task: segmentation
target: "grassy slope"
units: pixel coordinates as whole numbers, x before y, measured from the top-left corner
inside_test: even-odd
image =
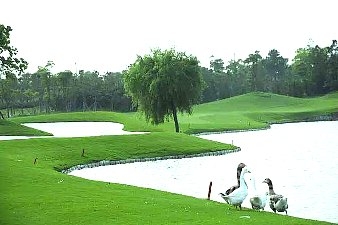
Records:
[[[152,190],[123,185],[90,181],[62,174],[56,171],[73,165],[106,159],[116,160],[120,159],[202,152],[222,149],[233,148],[233,146],[199,139],[195,137],[166,131],[173,131],[173,123],[168,123],[155,127],[146,124],[143,120],[137,119],[136,114],[124,114],[104,112],[95,113],[76,113],[17,118],[12,120],[16,122],[55,121],[117,121],[126,124],[127,130],[139,130],[162,131],[144,135],[116,136],[81,138],[36,139],[0,142],[0,177],[1,183],[0,200],[0,224],[184,224],[324,224],[328,223],[283,216],[265,212],[257,212],[247,209],[240,211],[220,203]],[[298,119],[303,119],[309,116],[337,112],[337,94],[314,99],[298,99],[281,96],[256,93],[202,105],[196,107],[194,115],[190,116],[181,116],[180,120],[184,131],[237,129],[241,129],[266,126],[266,121],[280,121]],[[82,148],[86,148],[86,157],[80,157]],[[250,215],[250,219],[242,219],[238,217]],[[33,161],[38,156],[38,163],[34,166]]]
[[[216,131],[235,130],[265,128],[271,123],[278,123],[290,121],[308,120],[316,116],[332,114],[338,112],[338,92],[321,97],[304,99],[258,92],[259,93],[252,93],[218,101],[199,105],[196,106],[192,115],[182,114],[179,115],[179,120],[181,131],[185,133],[198,133],[202,131]],[[173,121],[166,122],[157,126],[153,126],[146,123],[142,115],[135,113],[96,112],[78,112],[76,113],[64,113],[26,117],[18,117],[10,120],[17,123],[30,122],[82,121],[108,121],[119,122],[125,124],[125,129],[131,131],[154,131],[152,132],[174,131],[174,126]]]
[[[30,136],[42,136],[51,135],[51,134],[38,130],[33,129],[14,122],[8,120],[4,120],[0,119],[0,135],[3,136],[13,135]]]
[[[254,129],[267,127],[271,123],[278,123],[290,121],[307,120],[320,115],[325,115],[338,112],[338,93],[331,94],[323,97],[312,98],[304,99],[265,93],[252,93],[248,94],[200,105],[195,108],[193,115],[183,122],[189,121],[190,125],[190,132],[229,130]]]
[[[241,211],[220,203],[152,190],[123,185],[91,181],[59,173],[54,169],[79,163],[83,163],[105,159],[116,159],[179,154],[193,152],[210,151],[233,147],[231,146],[205,140],[183,134],[152,133],[145,135],[111,136],[101,137],[79,138],[35,139],[1,142],[0,161],[1,165],[0,170],[1,187],[0,224],[139,224],[328,224],[316,221],[306,220],[272,214],[264,212],[259,213],[248,209]],[[82,148],[86,149],[86,157],[80,157]],[[239,217],[249,215],[252,219],[239,219]],[[38,163],[34,165],[33,161],[38,156]],[[207,183],[203,189],[207,190]]]

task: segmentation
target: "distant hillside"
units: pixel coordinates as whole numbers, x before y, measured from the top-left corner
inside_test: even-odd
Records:
[[[278,123],[294,121],[322,120],[335,118],[338,112],[338,93],[334,93],[320,97],[312,98],[299,98],[260,92],[254,92],[238,96],[199,105],[194,108],[193,116],[187,117],[182,115],[183,123],[190,123],[188,134],[189,132],[199,132],[203,130],[214,131],[218,131],[250,129],[254,129],[267,127],[271,123]]]
[[[187,134],[205,132],[212,132],[253,129],[260,129],[268,127],[272,123],[279,123],[295,121],[327,120],[332,119],[336,119],[338,114],[338,92],[315,98],[299,98],[260,92],[254,92],[230,98],[194,106],[193,115],[179,114],[179,122],[181,131]],[[157,126],[146,123],[142,114],[138,113],[121,113],[104,111],[90,112],[78,112],[50,114],[11,118],[10,120],[17,123],[32,122],[80,121],[107,121],[118,122],[124,124],[127,131],[174,132],[174,124],[171,119],[164,123]],[[0,124],[0,131],[3,129]]]

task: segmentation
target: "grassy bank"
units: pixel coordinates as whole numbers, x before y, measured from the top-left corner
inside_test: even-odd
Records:
[[[319,120],[319,116],[334,115],[338,115],[338,92],[321,97],[313,98],[297,98],[266,93],[257,92],[205,104],[195,106],[194,110],[192,115],[179,115],[179,120],[181,131],[189,134],[194,133],[239,130],[267,128],[272,123],[281,123],[293,121],[298,121]],[[157,126],[146,123],[142,115],[135,113],[97,112],[76,112],[74,113],[63,113],[25,117],[12,118],[11,120],[17,124],[27,122],[46,122],[69,121],[106,121],[119,122],[124,124],[126,130],[133,131],[174,132],[174,125],[173,120]]]
[[[103,160],[113,160],[183,154],[188,154],[206,151],[216,151],[222,149],[231,149],[235,146],[212,142],[183,134],[167,133],[161,133],[142,135],[112,136],[101,137],[73,138],[33,139],[1,142],[0,160],[1,166],[0,172],[1,186],[0,224],[140,224],[329,224],[327,223],[284,216],[266,212],[257,212],[247,209],[240,211],[221,203],[153,190],[123,185],[90,181],[57,172],[57,170],[77,164]],[[85,148],[85,157],[81,157],[82,148]],[[199,187],[207,192],[208,183],[203,187]],[[240,216],[250,216],[250,219],[244,218]],[[37,164],[33,163],[37,157]]]
[[[24,136],[47,136],[51,135],[51,134],[38,130],[30,128],[14,122],[8,120],[4,120],[0,119],[0,136],[13,136],[17,135]]]
[[[200,105],[195,108],[193,116],[187,117],[183,120],[185,124],[188,123],[187,133],[197,133],[201,131],[222,131],[241,130],[267,128],[272,123],[282,123],[296,121],[300,121],[319,120],[319,116],[328,115],[333,115],[338,113],[338,93],[327,95],[322,97],[312,98],[297,98],[266,93],[257,92],[205,104]]]
[[[190,154],[236,148],[234,146],[205,140],[182,133],[174,133],[174,128],[171,122],[156,127],[148,124],[135,113],[91,112],[87,113],[77,113],[46,115],[10,119],[13,135],[23,134],[18,125],[23,122],[82,121],[112,121],[126,124],[126,130],[135,131],[153,131],[145,135],[110,136],[79,138],[54,138],[7,141],[0,141],[0,178],[1,182],[0,191],[0,224],[161,224],[282,224],[286,225],[301,224],[307,225],[314,224],[329,224],[329,223],[297,218],[265,212],[257,212],[249,209],[239,210],[221,203],[148,189],[109,183],[90,181],[60,173],[59,171],[77,164],[82,164],[104,160],[115,160],[172,155]],[[311,99],[299,99],[282,96],[259,93],[255,93],[197,106],[192,116],[180,116],[181,127],[184,132],[189,133],[200,131],[212,131],[257,128],[265,127],[271,122],[281,122],[311,118],[321,115],[338,113],[337,94]],[[229,171],[225,176],[233,176],[233,171]],[[208,184],[200,189],[205,189],[207,195]],[[81,157],[82,149],[85,149],[85,156]]]

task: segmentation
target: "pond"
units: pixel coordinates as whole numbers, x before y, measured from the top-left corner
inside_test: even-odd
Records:
[[[180,159],[174,159],[113,165],[73,171],[69,174],[87,179],[109,182],[120,183],[166,191],[206,199],[210,182],[212,182],[212,190],[210,199],[215,201],[224,202],[218,194],[236,183],[236,168],[239,162],[244,162],[249,166],[259,191],[267,191],[267,185],[260,182],[269,177],[273,182],[275,191],[288,197],[289,207],[288,214],[292,216],[338,223],[338,142],[338,121],[325,121],[321,122],[315,122],[280,124],[273,125],[267,130],[199,135],[198,137],[224,143],[232,143],[242,148],[240,152],[217,156],[211,156]],[[33,123],[24,125],[52,133],[57,137],[70,137],[133,134],[140,134],[144,132],[124,132],[122,124],[106,122],[63,122],[61,123]],[[0,136],[0,140],[23,139],[32,137],[20,137]],[[249,207],[248,197],[242,206]],[[270,207],[266,206],[265,210],[271,212]]]
[[[217,156],[200,157],[181,159],[173,159],[145,162],[139,162],[99,167],[72,171],[70,174],[88,179],[109,182],[120,183],[149,188],[201,198],[207,198],[209,183],[212,182],[212,189],[210,199],[215,201],[224,202],[218,194],[236,183],[236,168],[238,163],[242,162],[248,165],[256,182],[257,190],[266,192],[269,187],[261,182],[268,177],[273,181],[275,191],[288,197],[289,206],[288,215],[298,217],[338,223],[338,138],[338,121],[315,122],[280,124],[272,125],[270,129],[266,130],[242,132],[199,135],[200,138],[226,143],[231,143],[242,148],[240,152]],[[250,208],[248,197],[242,205]],[[267,204],[265,210],[272,212]]]

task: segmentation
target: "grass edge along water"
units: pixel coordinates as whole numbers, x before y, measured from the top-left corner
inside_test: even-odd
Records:
[[[118,160],[139,157],[151,157],[180,154],[189,154],[235,148],[235,146],[204,140],[182,133],[173,133],[173,127],[164,125],[156,128],[146,127],[153,133],[144,135],[110,136],[79,138],[36,139],[9,141],[1,141],[0,160],[0,178],[2,182],[1,189],[0,220],[1,224],[147,224],[288,224],[330,224],[330,223],[278,215],[268,212],[259,212],[249,209],[238,210],[228,205],[203,199],[199,199],[155,190],[124,185],[86,180],[60,173],[61,169],[80,164],[103,160]],[[318,115],[337,112],[336,106],[332,106],[332,97],[329,103],[319,97],[320,104],[316,103],[317,98],[304,100],[309,102],[293,104],[293,109],[288,103],[273,107],[269,105],[265,110],[257,107],[256,112],[262,121],[267,121],[262,112],[277,113],[289,112],[293,115],[303,112],[307,115]],[[102,121],[127,122],[126,128],[135,126],[130,131],[140,129],[132,122],[136,114],[121,115],[117,113],[97,112],[87,116],[88,121],[97,121],[99,116]],[[194,115],[186,117],[186,123],[181,117],[183,124],[195,126],[195,122],[207,121],[206,124],[213,125],[204,115],[213,113],[210,106],[196,106]],[[252,116],[245,116],[248,112],[253,113],[253,107],[244,109],[238,109],[233,102],[229,103],[225,103],[231,105],[232,111],[224,106],[220,106],[221,110],[229,113],[242,112],[242,116],[237,118],[256,118]],[[69,121],[74,114],[61,114],[59,120]],[[25,122],[36,122],[36,117],[29,121],[29,117],[25,117]],[[86,154],[81,156],[82,148],[86,148]],[[19,123],[20,119],[12,118],[14,122]],[[51,114],[48,120],[52,121],[53,116]],[[205,187],[207,196],[208,183]],[[337,102],[337,98],[333,98],[333,102]],[[139,125],[144,126],[142,120]],[[103,117],[105,113],[109,118]],[[228,129],[225,125],[224,130]]]

